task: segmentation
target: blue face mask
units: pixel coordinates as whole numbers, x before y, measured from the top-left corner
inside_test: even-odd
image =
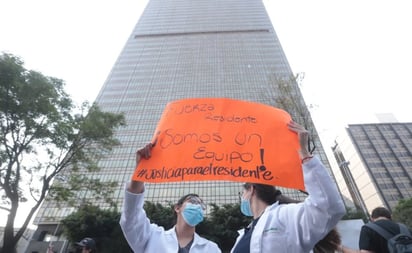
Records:
[[[186,203],[185,207],[182,213],[182,216],[185,221],[189,226],[194,227],[202,221],[203,221],[203,213],[204,213],[202,208],[201,205],[198,204]]]
[[[246,199],[243,199],[242,197],[240,208],[242,213],[246,216],[253,216],[253,215],[250,205],[250,200]]]

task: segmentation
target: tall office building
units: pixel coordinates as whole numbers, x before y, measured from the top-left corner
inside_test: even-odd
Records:
[[[303,111],[310,128],[314,127],[296,81],[291,79],[293,73],[261,0],[151,0],[131,34],[98,96],[96,101],[103,110],[117,113],[124,112],[127,120],[127,126],[120,129],[116,134],[122,144],[98,164],[103,168],[96,177],[106,180],[115,180],[121,183],[114,197],[121,204],[123,196],[123,186],[131,177],[135,164],[135,151],[151,140],[154,130],[167,103],[176,99],[206,97],[222,97],[245,100],[276,106],[285,95],[277,90],[280,84],[288,87],[288,92]],[[238,193],[241,188],[239,183],[217,181],[207,182],[196,182],[153,184],[146,184],[146,199],[153,202],[175,201],[186,193],[196,192],[208,203],[233,203],[238,201]],[[45,201],[35,220],[38,225],[55,224],[74,209],[68,207],[58,207],[51,201]],[[318,137],[315,138],[316,152],[324,163],[329,164]],[[295,190],[284,189],[283,192],[297,199],[302,199],[304,195]],[[302,114],[294,109],[289,111],[297,122]],[[101,207],[108,207],[107,203],[96,201]],[[86,193],[78,198],[87,197]]]
[[[358,208],[366,213],[370,213],[375,207],[384,206],[392,211],[400,199],[412,198],[412,123],[375,123],[373,124],[352,124],[347,127],[345,132],[336,139],[335,146],[332,148],[340,170],[343,180],[336,179],[343,194],[348,193],[352,196],[355,204]]]

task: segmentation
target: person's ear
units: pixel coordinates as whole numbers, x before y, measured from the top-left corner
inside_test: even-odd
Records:
[[[182,206],[182,205],[175,204],[174,207],[175,212],[178,213],[179,213]]]
[[[256,190],[254,186],[252,185],[250,188],[250,193],[251,191],[250,195],[251,199],[255,194],[256,196]]]

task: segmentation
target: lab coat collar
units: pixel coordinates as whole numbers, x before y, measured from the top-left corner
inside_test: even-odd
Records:
[[[203,245],[207,244],[208,240],[205,240],[207,239],[200,237],[195,231],[194,236],[193,245]],[[177,236],[175,226],[174,227],[166,231],[165,232],[166,235],[171,235],[177,242]]]

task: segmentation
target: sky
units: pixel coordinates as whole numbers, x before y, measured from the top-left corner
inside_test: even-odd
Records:
[[[274,1],[266,0],[272,22],[294,73],[305,73],[302,86],[306,102],[315,106],[312,112],[318,132],[327,139],[327,146],[340,133],[340,129],[351,123],[371,123],[378,122],[375,114],[392,113],[401,122],[412,122],[411,79],[409,75],[412,64],[412,15],[409,14],[412,9],[412,3],[400,0],[389,1],[383,0],[371,1],[367,0],[357,1],[350,0],[344,1],[299,1],[295,0],[287,1]]]
[[[392,113],[399,122],[412,122],[411,76],[412,58],[412,20],[410,0],[348,0],[342,1],[320,0],[263,0],[294,74],[303,73],[302,90],[307,104],[311,105],[311,113],[325,149],[332,146],[334,138],[342,131],[347,124],[360,123],[377,123],[376,113]],[[147,0],[6,0],[0,0],[0,52],[5,52],[20,56],[25,63],[25,68],[39,71],[46,75],[63,79],[66,83],[66,89],[76,102],[80,104],[83,100],[94,101],[146,4]]]

